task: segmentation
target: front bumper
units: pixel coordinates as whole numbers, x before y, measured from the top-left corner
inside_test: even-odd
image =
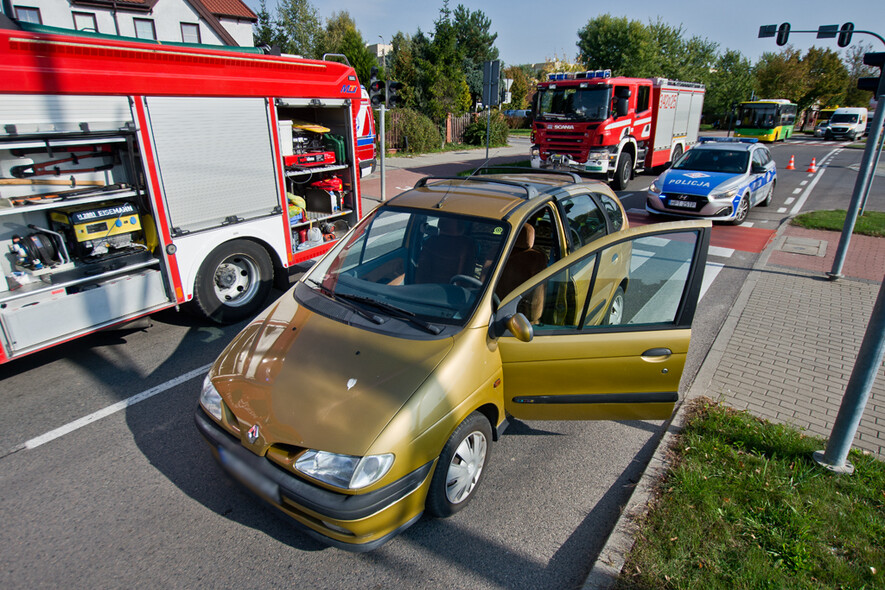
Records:
[[[670,215],[685,218],[695,219],[700,218],[725,221],[733,220],[740,198],[724,199],[709,199],[705,196],[660,194],[648,191],[646,202],[646,212]],[[685,206],[674,205],[674,203],[685,203]]]
[[[540,149],[535,145],[531,151],[531,164],[534,169],[547,167],[560,168],[564,168],[591,174],[605,174],[614,171],[616,154],[613,154],[607,151],[591,152],[587,155],[587,162],[582,162],[575,160],[570,156],[566,154],[551,153],[546,161],[541,158]]]
[[[370,551],[382,545],[417,521],[423,511],[424,494],[413,493],[429,485],[433,461],[427,463],[400,479],[382,488],[362,494],[345,494],[332,491],[299,478],[243,447],[238,440],[220,427],[198,407],[195,416],[197,428],[210,446],[217,461],[228,473],[270,503],[296,520],[302,530],[320,541],[339,548],[359,552]]]

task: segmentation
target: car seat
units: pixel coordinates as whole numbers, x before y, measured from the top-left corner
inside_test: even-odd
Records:
[[[516,287],[541,271],[547,266],[547,256],[539,250],[534,248],[535,231],[533,226],[525,223],[518,236],[516,242],[503,270],[495,292],[498,297],[502,298],[508,294]],[[544,302],[544,291],[543,286],[539,286],[525,296],[519,306],[519,310],[535,325],[540,320]]]
[[[423,244],[417,260],[414,278],[414,283],[449,283],[453,276],[461,274],[471,276],[475,276],[475,242],[471,237],[463,235],[466,228],[464,222],[456,219],[442,217],[439,221],[439,234],[427,238]]]

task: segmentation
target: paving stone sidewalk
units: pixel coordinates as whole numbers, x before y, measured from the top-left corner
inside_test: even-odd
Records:
[[[789,226],[779,237],[765,265],[754,270],[756,283],[721,352],[721,360],[713,373],[706,395],[775,422],[790,423],[816,435],[829,437],[856,359],[885,271],[885,238],[853,236],[843,269],[844,279],[830,282],[825,273],[831,269],[840,233],[806,230]],[[853,445],[885,459],[885,367],[880,367]]]

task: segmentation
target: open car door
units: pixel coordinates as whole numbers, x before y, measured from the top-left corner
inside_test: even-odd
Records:
[[[516,288],[503,299],[490,329],[498,339],[503,366],[505,406],[508,413],[519,419],[668,419],[673,410],[689,344],[690,328],[700,293],[712,224],[705,220],[655,224],[615,233],[585,246]],[[516,338],[507,329],[507,319],[516,314],[520,300],[540,288],[544,297],[544,312],[532,328],[533,338],[527,342]]]

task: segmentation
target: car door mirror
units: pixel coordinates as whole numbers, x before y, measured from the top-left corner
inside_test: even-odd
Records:
[[[756,164],[754,163],[751,167],[751,172],[754,174],[763,174],[767,172],[767,170],[765,166],[760,164]]]
[[[509,313],[502,309],[498,313],[501,317],[494,317],[490,328],[490,336],[494,339],[500,338],[508,331],[517,339],[523,342],[530,342],[533,338],[533,329],[531,324],[524,314],[519,312]],[[517,298],[516,303],[520,299]]]

